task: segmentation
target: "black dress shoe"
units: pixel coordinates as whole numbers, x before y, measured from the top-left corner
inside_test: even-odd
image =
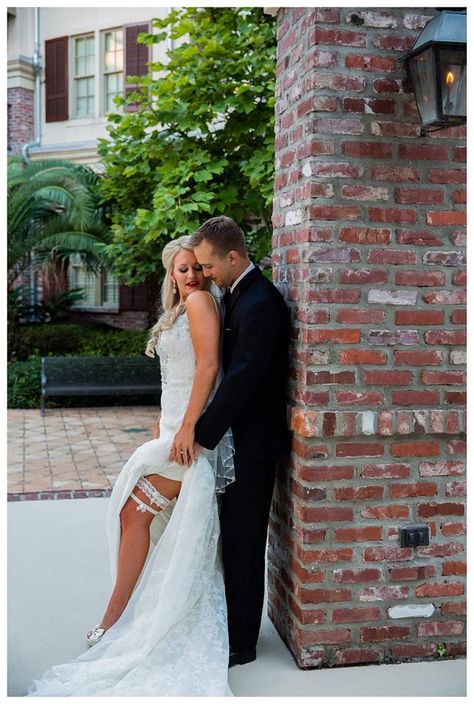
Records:
[[[245,664],[255,660],[256,658],[256,649],[255,648],[248,650],[231,650],[229,656],[229,668],[235,665],[240,664]]]

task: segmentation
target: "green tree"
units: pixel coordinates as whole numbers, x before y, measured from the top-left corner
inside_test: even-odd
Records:
[[[12,158],[7,167],[7,190],[8,194],[7,217],[8,240],[7,255],[8,274],[7,279],[9,305],[8,316],[9,355],[14,357],[18,342],[18,320],[21,303],[15,289],[20,275],[31,265],[36,269],[47,270],[64,261],[73,252],[79,254],[87,268],[92,269],[107,263],[107,256],[104,249],[108,231],[104,216],[104,208],[97,187],[98,177],[91,168],[61,160],[41,160],[26,164],[19,158]]]
[[[259,8],[186,8],[172,11],[164,20],[152,20],[158,34],[139,34],[139,40],[151,46],[170,37],[177,43],[168,53],[168,63],[151,63],[149,75],[132,79],[140,88],[125,99],[117,97],[116,104],[137,103],[137,111],[108,115],[110,139],[100,140],[99,149],[105,168],[101,184],[103,195],[114,203],[112,218],[113,238],[107,249],[117,275],[134,284],[152,277],[160,268],[160,252],[165,243],[179,235],[191,233],[207,218],[224,213],[234,218],[244,229],[252,256],[259,261],[271,250],[271,209],[273,190],[274,148],[274,95],[275,49],[274,20]]]

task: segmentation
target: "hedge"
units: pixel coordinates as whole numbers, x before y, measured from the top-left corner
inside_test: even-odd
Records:
[[[8,363],[8,408],[39,408],[41,399],[41,356],[131,356],[143,354],[148,338],[148,331],[111,330],[103,331],[85,325],[71,324],[46,324],[21,326],[21,341],[29,355],[27,359]],[[147,396],[96,396],[64,397],[46,400],[47,407],[91,406],[153,404],[152,396]]]
[[[7,404],[9,408],[37,408],[40,406],[41,392],[41,362],[40,358],[30,358],[28,361],[8,362],[8,380],[7,393],[8,395]]]
[[[111,356],[118,355],[122,356],[139,355],[144,352],[148,338],[148,331],[122,330],[112,329],[108,331],[99,330],[84,325],[74,324],[46,324],[42,325],[25,326],[20,329],[21,343],[27,351],[28,356],[59,356],[68,355]]]

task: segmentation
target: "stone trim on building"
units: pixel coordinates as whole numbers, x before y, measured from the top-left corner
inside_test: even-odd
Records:
[[[30,91],[34,91],[35,85],[35,76],[33,63],[31,58],[19,56],[16,58],[8,61],[7,70],[7,89],[19,88],[23,88]]]
[[[43,145],[39,147],[32,147],[28,153],[32,161],[40,159],[62,159],[84,164],[100,170],[101,167],[100,158],[97,152],[97,142],[74,143],[55,145]]]

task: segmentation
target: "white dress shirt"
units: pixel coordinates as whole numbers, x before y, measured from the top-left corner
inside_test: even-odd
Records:
[[[233,283],[230,288],[230,293],[232,293],[237,284],[256,266],[251,262],[249,265]]]

